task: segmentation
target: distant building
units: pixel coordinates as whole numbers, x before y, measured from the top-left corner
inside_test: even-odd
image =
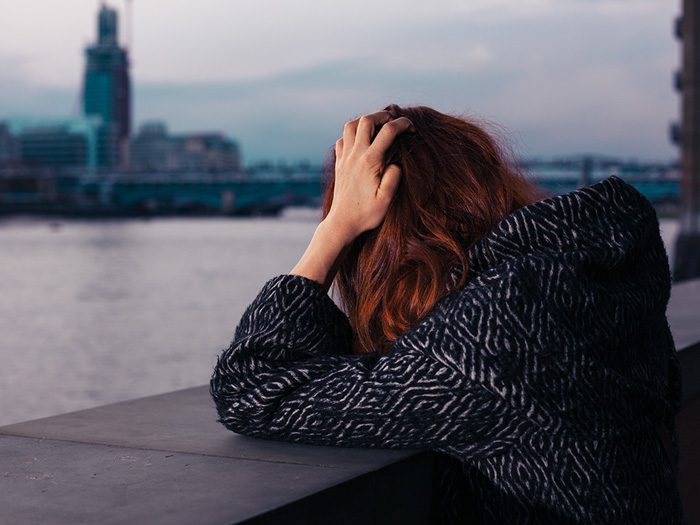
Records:
[[[184,169],[191,170],[216,171],[223,171],[238,170],[240,166],[239,150],[237,144],[220,133],[197,133],[181,135],[174,138],[178,141],[181,154],[181,163]]]
[[[98,165],[108,167],[125,166],[128,162],[128,147],[129,143],[131,102],[128,53],[118,45],[118,20],[116,11],[102,4],[98,17],[98,41],[86,49],[86,66],[83,87],[83,111],[86,116],[99,116],[103,122],[99,134],[98,156],[97,161]]]
[[[166,125],[160,122],[145,123],[141,126],[137,135],[132,138],[130,149],[130,168],[139,171],[169,171],[177,169],[177,157],[174,143],[168,135]]]
[[[128,169],[138,172],[225,172],[240,171],[241,165],[238,143],[218,132],[170,135],[162,122],[144,123],[135,137],[131,137],[131,95],[128,52],[118,42],[118,16],[115,10],[102,4],[97,17],[97,41],[85,49],[86,64],[82,89],[83,116],[78,118],[16,118],[0,119],[0,167],[15,166],[50,168],[54,170],[69,169],[86,169],[92,173],[113,173]]]
[[[27,166],[58,168],[84,168],[93,169],[98,166],[99,152],[99,135],[101,128],[100,118],[80,117],[74,118],[34,119],[28,118],[15,118],[0,122],[0,164],[4,158],[8,161],[17,161]]]
[[[131,140],[130,155],[130,166],[132,170],[139,171],[161,172],[174,171],[202,171],[209,172],[238,171],[240,167],[240,153],[237,143],[220,133],[200,133],[173,135],[169,134],[165,124],[161,122],[148,122],[140,126],[138,134]]]
[[[20,160],[19,144],[17,140],[10,132],[8,125],[4,122],[0,122],[0,166],[12,164]]]

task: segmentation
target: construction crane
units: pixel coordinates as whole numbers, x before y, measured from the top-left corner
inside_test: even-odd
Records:
[[[125,19],[126,41],[126,47],[130,55],[132,54],[133,38],[132,18],[133,0],[125,0]]]

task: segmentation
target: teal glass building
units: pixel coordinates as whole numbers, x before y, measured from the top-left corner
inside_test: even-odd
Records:
[[[128,150],[131,121],[131,93],[129,71],[129,59],[127,51],[118,44],[118,19],[117,12],[103,4],[98,15],[98,41],[86,49],[86,66],[83,87],[83,111],[86,116],[100,117],[102,124],[99,130],[97,160],[98,167],[122,167],[128,165]]]

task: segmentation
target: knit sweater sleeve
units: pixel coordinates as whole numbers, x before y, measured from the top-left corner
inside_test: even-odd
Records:
[[[350,354],[352,332],[347,318],[317,282],[302,276],[284,273],[269,280],[243,314],[230,346],[219,354],[210,383],[210,391],[221,423],[230,430],[248,436],[320,445],[360,447],[444,449],[459,443],[464,452],[465,442],[475,454],[483,447],[497,448],[504,421],[512,420],[508,404],[475,381],[430,355],[426,349],[443,346],[442,351],[459,351],[455,339],[442,336],[432,317],[418,323],[396,341],[388,354]]]

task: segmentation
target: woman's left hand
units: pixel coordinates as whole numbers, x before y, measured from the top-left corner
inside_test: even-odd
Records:
[[[363,232],[376,227],[382,222],[399,183],[401,172],[397,165],[391,164],[383,170],[384,155],[397,135],[407,130],[415,131],[412,121],[405,117],[393,119],[388,111],[379,111],[345,123],[342,137],[336,141],[335,148],[336,155],[333,197],[331,208],[325,220],[333,224],[335,229],[347,236],[349,242]],[[371,137],[376,127],[382,125],[381,129],[372,142]]]

